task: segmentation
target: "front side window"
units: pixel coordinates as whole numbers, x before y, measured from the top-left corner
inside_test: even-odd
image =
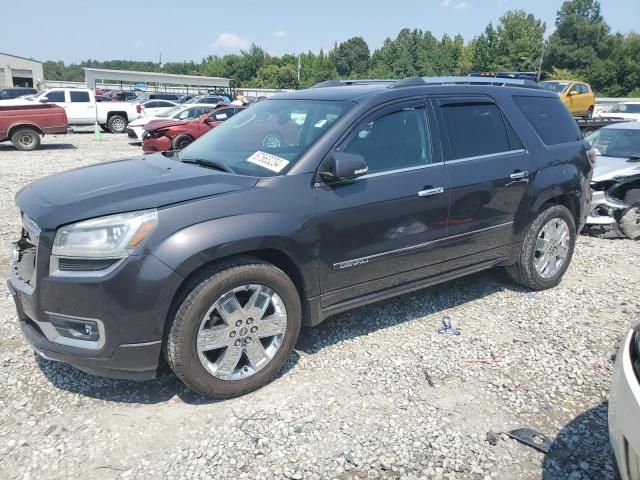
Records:
[[[365,160],[371,173],[390,171],[429,164],[432,160],[431,151],[431,143],[426,114],[424,108],[406,108],[385,115],[375,119],[366,121],[362,124],[352,133],[344,146],[338,149],[347,153],[362,155]]]
[[[47,100],[49,102],[55,102],[64,103],[65,101],[65,92],[63,91],[51,91],[46,94]]]
[[[267,100],[237,113],[183,150],[180,156],[183,160],[196,160],[221,163],[230,168],[236,173],[260,176],[273,176],[285,173],[329,128],[353,106],[352,102],[343,101],[288,100]],[[300,125],[291,119],[294,112],[305,112],[304,122]]]
[[[212,113],[209,118],[214,121],[219,122],[223,122],[227,120],[232,117],[235,113],[235,110],[231,108],[227,108],[229,109],[224,109],[218,110]]]
[[[495,104],[489,103],[479,103],[475,104],[450,104],[440,106],[448,137],[452,160],[506,152],[511,150],[508,133],[501,112]]]

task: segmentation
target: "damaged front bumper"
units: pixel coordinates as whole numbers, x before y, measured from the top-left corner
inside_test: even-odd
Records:
[[[615,213],[623,210],[629,207],[624,202],[615,198],[608,196],[605,191],[593,191],[592,196],[591,209],[586,222],[587,225],[615,225],[617,221]]]

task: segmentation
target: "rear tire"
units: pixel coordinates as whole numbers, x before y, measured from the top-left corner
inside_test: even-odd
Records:
[[[127,119],[120,115],[114,115],[109,118],[107,125],[110,131],[117,134],[125,132],[128,123]]]
[[[192,137],[186,134],[181,134],[174,138],[172,142],[172,146],[173,150],[177,150],[178,151],[183,149],[190,145],[194,140]]]
[[[588,120],[593,119],[594,107],[592,106],[588,108],[588,109],[585,113],[584,118]]]
[[[302,314],[299,294],[294,284],[284,272],[272,265],[250,257],[242,257],[203,271],[185,287],[185,296],[178,308],[166,338],[165,355],[172,370],[188,387],[200,394],[217,399],[230,398],[248,393],[269,383],[287,360],[295,345],[300,331]],[[279,333],[274,338],[269,335],[275,327],[277,323]],[[258,287],[254,301],[253,293],[244,287]],[[202,345],[211,342],[207,349]],[[277,303],[279,310],[272,310]]]
[[[576,226],[574,217],[568,209],[561,205],[551,205],[540,212],[529,228],[519,253],[515,264],[506,268],[507,273],[514,282],[534,290],[542,290],[551,288],[559,284],[571,261],[576,241]],[[547,263],[543,262],[547,256]]]
[[[30,151],[35,149],[39,146],[41,141],[39,133],[34,130],[30,128],[22,128],[15,131],[11,136],[11,140],[16,149],[23,151]]]
[[[620,231],[628,238],[632,240],[640,240],[640,189],[633,189],[626,192],[624,199],[625,204],[630,205],[630,207],[623,211],[618,224]]]

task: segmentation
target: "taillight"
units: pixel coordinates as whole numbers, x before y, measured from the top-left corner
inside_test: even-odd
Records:
[[[142,108],[140,104],[136,104],[136,109],[137,113],[141,114],[140,113],[142,112]]]
[[[587,151],[587,157],[592,167],[594,167],[595,166],[598,153],[596,149],[592,148]]]

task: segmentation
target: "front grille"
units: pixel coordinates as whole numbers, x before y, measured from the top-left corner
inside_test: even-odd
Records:
[[[93,272],[106,270],[120,260],[118,259],[83,259],[63,258],[59,258],[58,265],[58,270],[62,271],[83,272]]]

